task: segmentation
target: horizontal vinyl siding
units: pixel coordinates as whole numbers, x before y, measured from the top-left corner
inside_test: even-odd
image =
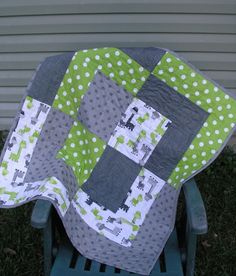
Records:
[[[217,82],[236,95],[236,1],[226,0],[202,0],[198,1],[190,0],[146,0],[130,0],[124,1],[112,0],[67,0],[34,1],[26,0],[0,1],[0,129],[7,129],[11,124],[20,100],[31,77],[36,67],[45,57],[84,48],[110,46],[154,46],[168,48],[177,52]]]
[[[21,34],[43,34],[78,33],[87,33],[91,32],[96,33],[102,33],[107,32],[118,33],[122,32],[129,33],[166,33],[170,32],[181,33],[216,33],[235,34],[235,15],[221,15],[222,21],[219,21],[219,15],[199,14],[183,14],[179,15],[173,14],[170,17],[163,13],[158,15],[154,14],[129,14],[85,14],[75,15],[71,15],[54,15],[14,17],[4,17],[0,18],[0,35]]]
[[[193,14],[197,13],[204,14],[236,14],[235,0],[200,0],[199,1],[193,0],[150,0],[142,1],[144,0],[128,0],[124,1],[120,0],[70,0],[66,1],[62,0],[40,0],[42,1],[23,0],[19,1],[15,0],[8,0],[0,4],[0,16],[30,15],[63,14],[104,13],[112,14],[117,13],[138,13],[143,12],[148,13],[182,13]]]

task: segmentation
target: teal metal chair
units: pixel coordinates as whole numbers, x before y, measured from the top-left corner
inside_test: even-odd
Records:
[[[87,259],[80,254],[72,245],[66,235],[63,227],[55,210],[50,202],[43,200],[37,200],[32,213],[31,220],[31,225],[38,229],[43,229],[44,251],[44,272],[46,276],[96,276],[108,276],[121,274],[123,276],[135,274]],[[183,185],[182,190],[184,197],[185,207],[181,219],[181,227],[175,227],[166,244],[164,249],[154,267],[151,273],[152,276],[165,275],[165,276],[194,275],[195,256],[196,252],[197,236],[203,234],[207,233],[207,221],[205,209],[201,196],[195,181],[191,179]],[[56,233],[60,235],[60,242],[56,241]]]

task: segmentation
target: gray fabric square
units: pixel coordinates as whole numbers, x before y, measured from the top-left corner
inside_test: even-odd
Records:
[[[155,109],[163,115],[172,121],[172,122],[152,153],[145,165],[145,168],[149,170],[163,179],[167,180],[171,173],[178,163],[196,135],[209,115],[208,113],[198,106],[157,78],[151,74],[136,96]]]
[[[43,127],[40,137],[39,137],[30,162],[24,181],[25,183],[29,182],[33,182],[38,180],[42,180],[48,177],[54,176],[60,180],[66,187],[69,195],[69,197],[71,200],[78,189],[77,181],[71,168],[61,159],[57,159],[55,158],[58,151],[63,145],[73,123],[73,119],[69,116],[65,114],[58,110],[52,108],[49,113]]]
[[[120,119],[123,112],[125,111],[132,100],[132,95],[119,86],[113,81],[104,75],[99,71],[95,76],[86,94],[85,94],[78,112],[78,120],[82,123],[92,132],[98,136],[105,141],[108,141],[112,133]]]
[[[157,64],[161,59],[163,55],[164,55],[166,51],[163,49],[155,47],[151,47],[145,48],[140,47],[134,48],[135,47],[131,48],[120,48],[122,51],[128,55],[137,62],[145,68],[151,72],[153,71]]]
[[[131,186],[141,169],[139,165],[135,163],[127,157],[109,146],[107,146],[102,155],[98,163],[97,163],[88,180],[81,188],[89,195],[91,200],[108,209],[114,212],[116,212],[126,198]],[[106,168],[106,171],[103,170]]]
[[[44,60],[39,67],[34,79],[28,92],[28,95],[39,101],[52,105],[54,99],[64,75],[74,53],[65,54],[49,57]]]

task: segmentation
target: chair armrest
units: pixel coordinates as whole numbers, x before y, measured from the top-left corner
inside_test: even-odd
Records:
[[[49,219],[51,212],[52,207],[52,203],[46,200],[38,199],[40,200],[37,200],[32,213],[31,218],[31,223],[32,227],[39,229],[41,229],[45,228]]]
[[[183,189],[185,198],[186,208],[187,219],[189,226],[189,230],[194,234],[203,234],[207,233],[208,227],[207,222],[207,218],[205,209],[203,201],[200,192],[194,179],[192,178],[183,185]]]

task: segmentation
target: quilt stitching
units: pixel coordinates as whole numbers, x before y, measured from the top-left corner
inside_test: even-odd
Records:
[[[59,150],[58,157],[64,159],[65,163],[60,159],[60,171],[67,170],[62,180],[52,175],[37,181],[25,181],[25,176],[29,163],[37,162],[36,158],[32,159],[32,154],[44,128],[43,124],[51,107],[30,97],[26,97],[20,117],[16,119],[16,126],[10,133],[0,166],[0,207],[16,206],[33,199],[40,198],[48,199],[54,204],[66,227],[74,245],[81,234],[84,239],[80,244],[76,244],[77,248],[93,258],[101,260],[109,264],[139,273],[148,273],[154,261],[156,254],[162,249],[174,223],[173,215],[175,211],[178,194],[182,183],[209,164],[225,144],[235,126],[236,101],[217,85],[209,80],[175,55],[163,50],[156,54],[156,58],[162,58],[151,73],[128,55],[116,48],[103,48],[78,51],[73,57],[53,103],[53,107],[65,113],[71,119],[64,133],[66,135],[73,118],[74,123],[72,127],[76,129],[80,123],[82,132],[87,128],[78,121],[79,110],[94,77],[99,71],[130,94],[133,103],[141,102],[138,92],[143,88],[149,76],[155,76],[203,110],[209,114],[198,133],[180,159],[178,164],[173,170],[168,182],[146,167],[148,161],[151,157],[140,162],[140,158],[130,160],[134,164],[140,167],[145,165],[139,172],[119,209],[115,213],[90,200],[89,195],[78,186],[70,197],[64,180],[69,169],[73,178],[78,168],[73,167],[76,162],[73,149],[77,144],[81,146],[79,153],[88,145],[87,152],[96,149],[92,167],[85,168],[85,164],[91,165],[90,159],[86,158],[80,169],[85,169],[90,174],[99,163],[100,159],[104,154],[108,140],[100,138],[90,131],[85,131],[82,141],[76,133],[76,143],[70,142],[70,148],[67,144],[72,137],[68,137],[64,147]],[[122,133],[126,124],[131,134],[130,145],[133,150],[137,147],[139,152],[140,142],[145,140],[152,143],[153,122],[144,126],[152,116],[144,111],[141,116],[137,116],[137,111],[131,103],[130,110],[125,107],[124,115],[116,126],[110,139],[116,138],[111,144],[116,152],[126,153],[122,148],[127,140],[127,135]],[[154,137],[156,147],[160,144],[168,129],[163,128],[159,136]],[[99,141],[97,147],[90,147],[94,137]],[[56,141],[51,148],[49,154],[58,150]],[[136,124],[142,126],[135,134],[134,118]],[[68,226],[71,221],[79,221],[78,225]],[[137,267],[137,261],[143,257],[143,264]],[[87,179],[84,174],[79,184],[84,183]],[[155,216],[150,220],[149,215],[154,209]],[[25,108],[32,110],[30,115],[25,113]],[[149,68],[145,56],[142,62]],[[68,149],[73,157],[66,156]],[[86,233],[92,234],[93,240],[88,237]],[[52,136],[53,130],[49,132],[47,137]],[[157,113],[165,114],[156,108]],[[166,127],[170,122],[165,115],[167,122]],[[157,245],[157,249],[153,247],[153,242]],[[89,136],[91,141],[85,143]],[[159,234],[152,238],[154,232]],[[84,241],[90,242],[88,247]],[[152,67],[154,63],[150,61]]]
[[[128,106],[132,100],[133,96],[129,92],[125,91],[122,87],[117,85],[114,81],[107,77],[105,75],[98,71],[90,85],[89,89],[85,94],[81,102],[78,114],[78,120],[82,123],[92,132],[97,135],[103,140],[107,142],[109,139],[112,133],[122,114]]]
[[[78,121],[74,121],[73,125],[68,135],[68,137],[64,144],[62,148],[58,151],[57,158],[61,158],[70,166],[71,166],[74,173],[77,179],[79,187],[81,186],[86,182],[103,152],[106,147],[106,145],[99,137],[92,133],[82,124]]]
[[[143,167],[132,185],[130,190],[117,212],[113,212],[104,208],[93,201],[91,201],[88,195],[83,190],[79,189],[72,203],[79,212],[84,221],[92,228],[96,231],[110,239],[126,247],[130,247],[138,232],[140,227],[143,223],[148,212],[159,193],[165,183],[166,182],[144,168]]]
[[[33,152],[38,138],[51,106],[42,103],[28,96],[27,96],[22,107],[21,111],[10,140],[7,147],[0,169],[0,178],[3,182],[10,182],[13,187],[18,185],[22,183],[26,174],[31,158]]]
[[[236,103],[233,98],[223,92],[218,86],[207,80],[199,73],[195,71],[188,65],[167,51],[161,60],[154,69],[153,74],[182,94],[197,105],[207,111],[210,115],[188,149],[171,175],[167,182],[177,188],[190,176],[209,162],[221,147],[228,134],[235,126]],[[202,100],[200,100],[201,95],[204,95]]]
[[[150,73],[135,61],[133,60],[127,55],[117,48],[100,48],[102,49],[84,50],[75,53],[62,81],[57,94],[53,103],[53,107],[57,108],[76,119],[82,98],[87,91],[90,84],[98,70],[108,77],[115,81],[119,85],[123,86],[125,90],[136,96],[138,91],[146,80]]]
[[[108,146],[109,145],[122,153],[134,161],[142,166],[146,163],[149,157],[171,123],[171,121],[155,110],[142,101],[135,97],[124,113],[108,142]]]

